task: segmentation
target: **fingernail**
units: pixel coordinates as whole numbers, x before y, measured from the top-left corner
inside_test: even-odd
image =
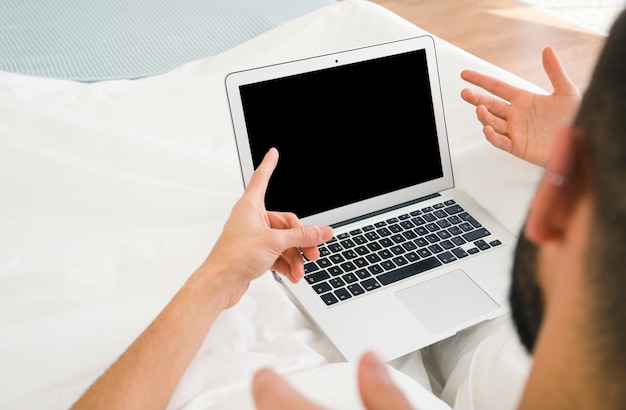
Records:
[[[367,371],[374,373],[378,373],[380,375],[387,375],[387,371],[386,364],[382,360],[377,354],[373,352],[369,352],[364,358],[364,365]]]
[[[255,373],[253,379],[253,388],[258,388],[263,386],[272,375],[272,374],[270,370],[266,368],[262,368]]]
[[[324,226],[319,226],[318,229],[322,238],[331,238],[333,234],[332,228],[331,228]]]

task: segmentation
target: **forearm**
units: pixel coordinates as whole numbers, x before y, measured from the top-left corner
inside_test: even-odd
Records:
[[[195,272],[154,321],[114,364],[92,385],[73,407],[93,409],[101,408],[136,409],[165,408],[181,378],[202,343],[215,320],[223,310],[235,305],[246,291],[251,281],[257,278],[269,269],[277,270],[293,281],[300,279],[303,274],[302,252],[309,258],[318,258],[317,245],[330,239],[333,233],[331,227],[319,226],[303,226],[293,213],[267,212],[263,202],[268,182],[278,160],[278,151],[271,149],[253,175],[244,194],[234,206],[221,234],[203,265]]]
[[[84,408],[94,409],[98,408],[135,409],[165,408],[181,378],[203,341],[216,318],[227,305],[228,293],[223,289],[223,285],[203,266],[196,271],[152,323],[105,373],[97,380],[73,407],[77,409]]]

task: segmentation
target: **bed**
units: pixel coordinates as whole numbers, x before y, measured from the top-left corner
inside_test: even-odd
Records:
[[[233,204],[243,190],[224,87],[224,77],[231,71],[428,33],[376,4],[361,0],[350,0],[329,4],[289,20],[216,54],[185,63],[163,73],[136,78],[83,82],[0,71],[0,409],[66,409],[117,357],[149,323],[206,256]],[[287,375],[318,369],[317,382],[344,359],[317,328],[293,303],[268,273],[254,283],[238,305],[223,313],[206,339],[171,400],[169,408],[234,408],[233,393],[247,392],[252,373],[263,365]],[[513,232],[519,231],[541,169],[492,148],[484,139],[472,108],[458,96],[465,85],[458,75],[462,68],[473,68],[539,92],[536,87],[435,37],[438,53],[456,186],[472,195]],[[395,369],[426,389],[434,388],[423,366],[419,351],[391,363]],[[519,383],[503,393],[519,394]]]

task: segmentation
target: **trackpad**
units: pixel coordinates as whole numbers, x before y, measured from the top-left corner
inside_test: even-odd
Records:
[[[402,290],[396,293],[399,298],[431,333],[437,333],[459,325],[478,316],[485,314],[499,307],[471,278],[461,270],[451,272],[419,284]]]

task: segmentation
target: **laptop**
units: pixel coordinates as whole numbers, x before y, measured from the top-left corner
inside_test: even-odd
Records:
[[[266,193],[266,209],[295,212],[304,224],[324,224],[334,227],[335,238],[320,246],[321,259],[305,262],[305,278],[295,285],[274,273],[293,299],[311,319],[315,321],[348,361],[356,361],[366,350],[373,350],[389,361],[441,340],[477,323],[500,316],[508,311],[509,272],[515,237],[463,191],[455,189],[434,42],[430,36],[417,37],[231,73],[225,81],[244,185],[269,149],[276,146],[281,156]]]

